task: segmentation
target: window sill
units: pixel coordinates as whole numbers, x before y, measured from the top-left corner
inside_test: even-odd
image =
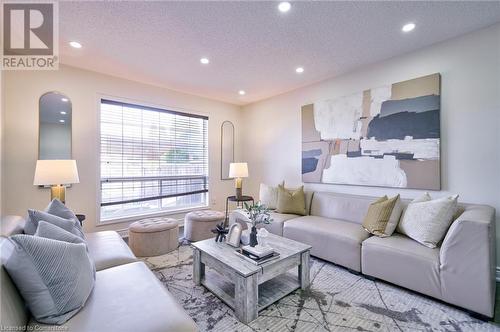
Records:
[[[102,220],[96,225],[97,227],[101,226],[105,226],[113,224],[128,223],[144,219],[158,217],[162,217],[181,214],[201,210],[207,210],[211,208],[207,205],[202,205],[204,206],[200,206],[180,209],[164,211],[162,211],[146,214],[132,216],[119,218],[110,219]]]

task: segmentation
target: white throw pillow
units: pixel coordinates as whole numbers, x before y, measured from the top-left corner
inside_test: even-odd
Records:
[[[411,203],[424,202],[433,200],[428,192],[426,192],[421,195],[421,196],[414,199],[413,199]]]
[[[260,202],[268,208],[273,210],[277,208],[278,194],[278,189],[277,185],[276,187],[271,186],[261,183],[260,186],[259,194],[259,198]],[[284,185],[284,182],[282,182],[282,185]]]
[[[410,202],[408,206],[413,203],[431,201],[432,199],[428,192],[425,192],[425,193],[418,197],[414,199]],[[401,223],[404,218],[404,217],[407,207],[405,209],[403,206],[403,210],[402,213],[400,217],[400,221],[398,225],[397,226],[397,230],[396,230],[398,233],[405,234],[402,228],[402,224]]]
[[[434,200],[423,200],[412,201],[408,206],[399,224],[398,231],[405,235],[430,248],[436,248],[438,244],[444,237],[452,221],[453,217],[456,212],[458,195],[454,195]]]

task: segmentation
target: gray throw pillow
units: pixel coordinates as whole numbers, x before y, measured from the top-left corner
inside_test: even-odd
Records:
[[[51,224],[42,220],[38,223],[38,227],[34,235],[37,236],[51,239],[61,241],[72,243],[86,243],[83,239],[53,224]]]
[[[66,219],[50,214],[46,212],[35,210],[30,209],[28,212],[28,217],[26,221],[24,232],[29,235],[34,235],[38,227],[38,223],[42,220],[55,225],[67,231],[84,239],[85,238],[81,228],[76,225],[79,221],[71,219]]]
[[[74,212],[67,207],[59,200],[55,198],[54,198],[45,209],[45,212],[60,217],[64,219],[71,219],[76,221],[75,226],[81,230],[83,235],[83,230],[79,221]]]
[[[63,324],[81,309],[90,295],[95,283],[95,267],[87,252],[85,244],[75,244],[39,237],[22,234],[11,236],[2,248],[2,259],[4,267],[18,289],[34,318],[39,322],[49,324]]]
[[[55,198],[54,198],[45,209],[45,212],[66,219],[70,219],[77,220],[77,219],[76,215],[59,200]]]

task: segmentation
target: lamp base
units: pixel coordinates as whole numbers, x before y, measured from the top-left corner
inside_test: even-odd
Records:
[[[66,187],[62,185],[55,185],[51,187],[51,199],[52,201],[55,197],[56,198],[62,202],[64,205],[65,203],[65,195]]]
[[[235,178],[235,182],[236,196],[237,199],[241,199],[242,195],[242,179],[240,178]]]

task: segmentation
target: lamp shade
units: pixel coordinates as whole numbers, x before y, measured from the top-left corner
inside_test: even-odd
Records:
[[[248,177],[248,168],[247,163],[230,163],[229,173],[229,177],[232,178],[244,178]]]
[[[79,178],[77,168],[76,160],[37,160],[34,179],[34,185],[57,185],[79,183]]]

